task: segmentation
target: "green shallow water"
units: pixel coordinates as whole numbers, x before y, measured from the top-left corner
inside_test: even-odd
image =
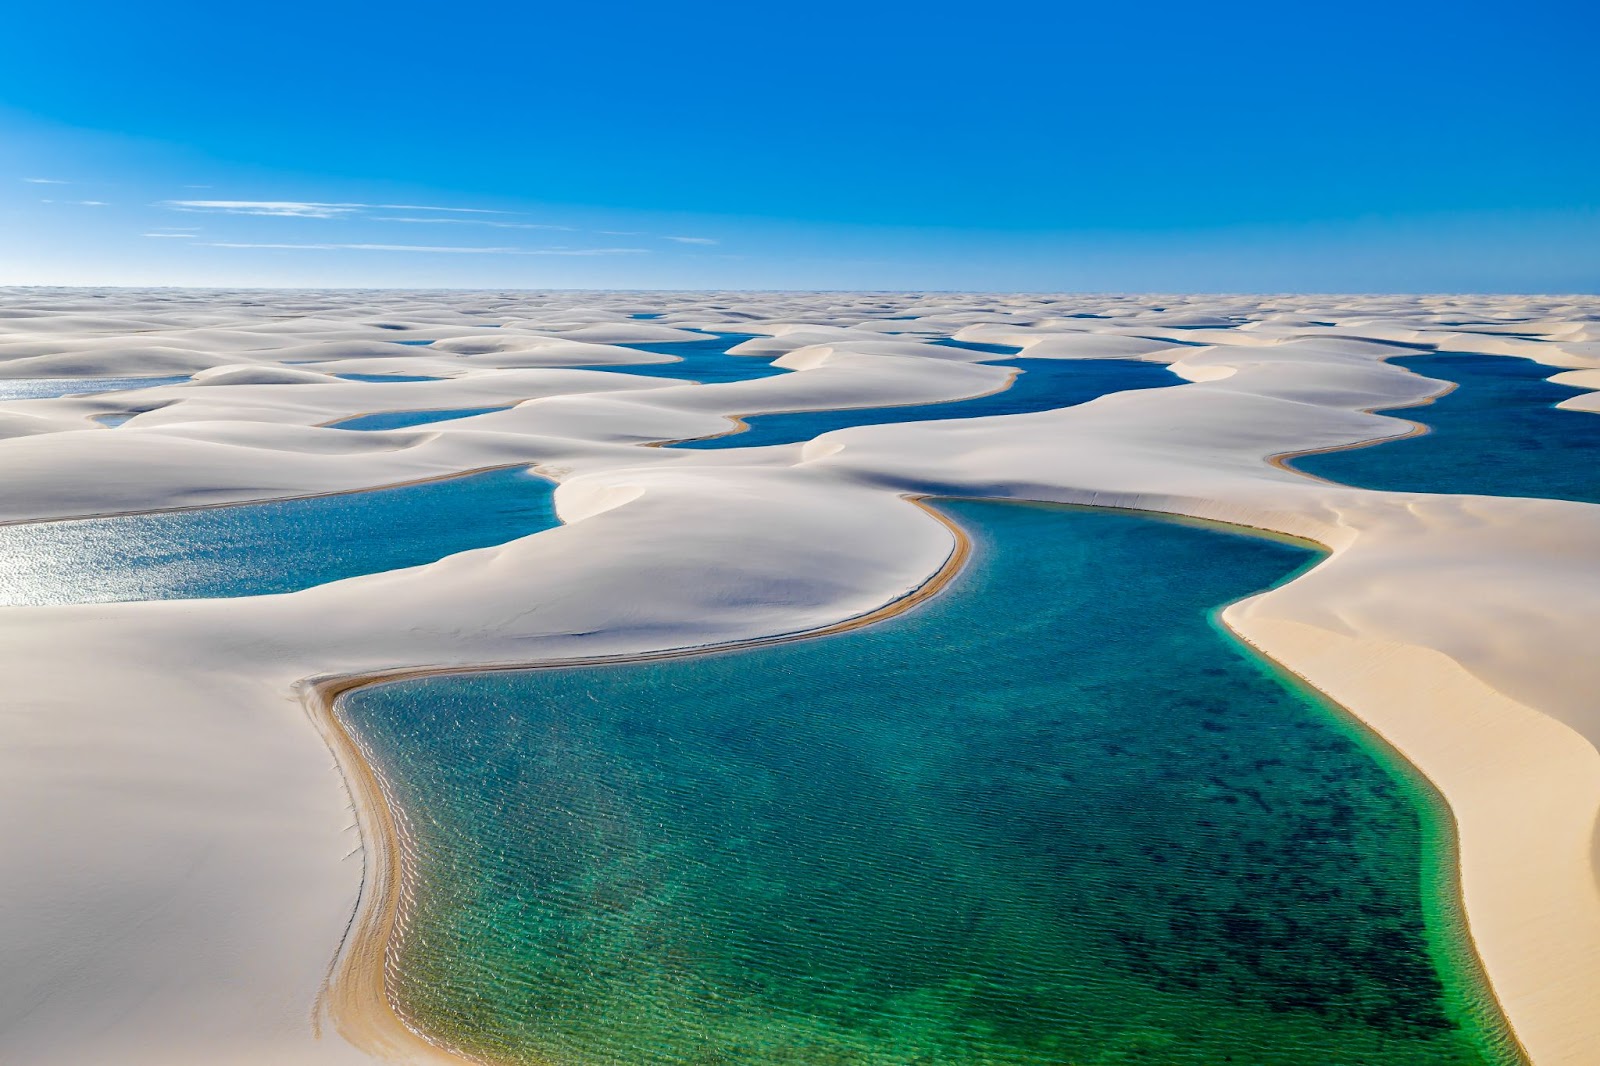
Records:
[[[561,1066],[1064,1066],[1070,1064],[1442,1066],[1515,1062],[1453,917],[1447,824],[1432,795],[1345,718],[1263,665],[1213,624],[1214,607],[1278,581],[1314,556],[1296,546],[1129,514],[955,501],[941,506],[974,535],[975,559],[945,593],[904,616],[853,632],[761,649],[634,664],[448,676],[378,686],[347,695],[339,711],[386,774],[413,848],[396,996],[406,1015],[449,1044],[495,1060]]]

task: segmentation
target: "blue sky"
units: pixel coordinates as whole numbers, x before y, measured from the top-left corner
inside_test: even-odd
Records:
[[[406,4],[145,5],[62,2],[10,11],[0,50],[0,282],[44,283],[1277,291],[1596,291],[1600,286],[1600,83],[1591,73],[1600,17],[1594,4],[1541,0],[1529,3],[1145,4],[816,2],[801,6],[676,4]]]

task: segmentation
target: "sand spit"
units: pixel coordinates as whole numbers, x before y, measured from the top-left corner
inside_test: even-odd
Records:
[[[357,910],[319,1001],[318,1022],[328,1018],[351,1043],[378,1058],[423,1062],[470,1062],[474,1059],[433,1041],[401,1014],[387,988],[395,964],[388,954],[397,928],[399,898],[405,889],[402,840],[384,780],[358,738],[345,727],[336,708],[340,697],[359,688],[402,680],[484,669],[458,666],[384,671],[307,681],[302,689],[308,712],[340,764],[360,823],[366,863]],[[813,629],[712,645],[634,654],[541,661],[539,667],[588,666],[677,657],[713,650],[743,650],[837,633],[866,626],[909,610],[941,591],[966,563],[972,547],[965,533],[945,516],[912,498],[924,511],[947,528],[953,542],[944,563],[928,580],[887,604],[853,618]],[[514,663],[488,669],[522,669],[525,665]]]
[[[976,296],[940,294],[229,293],[25,289],[0,293],[0,376],[201,374],[202,382],[68,400],[0,402],[1,466],[8,474],[0,518],[25,520],[342,491],[519,462],[557,477],[562,528],[422,566],[258,599],[17,608],[0,611],[0,647],[9,693],[0,718],[0,836],[8,874],[0,902],[0,1060],[9,1064],[371,1062],[345,1001],[347,953],[327,1000],[319,1000],[339,945],[376,942],[345,935],[367,876],[385,878],[381,847],[363,853],[346,781],[362,801],[359,766],[340,773],[300,705],[303,682],[408,670],[643,655],[828,628],[899,602],[950,566],[952,532],[902,496],[957,495],[1123,506],[1248,525],[1327,544],[1330,558],[1292,583],[1232,606],[1224,619],[1244,638],[1366,720],[1441,788],[1458,824],[1465,913],[1494,989],[1535,1064],[1600,1062],[1600,904],[1592,832],[1600,806],[1600,663],[1591,652],[1600,621],[1600,507],[1553,501],[1371,492],[1320,482],[1268,462],[1269,457],[1405,434],[1410,422],[1368,411],[1424,401],[1443,386],[1382,360],[1431,348],[1533,358],[1590,387],[1597,301],[1589,298]],[[1192,384],[1121,394],[1046,414],[845,429],[803,444],[716,452],[640,447],[723,431],[731,414],[925,402],[991,392],[1006,372],[920,342],[950,335],[1050,358],[1133,357],[1165,362]],[[696,386],[558,367],[622,362],[630,348],[695,329],[773,337],[794,372],[756,381]],[[315,428],[346,411],[462,407],[483,396],[518,406],[454,423],[372,434]],[[367,364],[445,380],[400,383],[332,378]],[[111,431],[86,421],[121,402],[148,412]],[[380,913],[370,891],[356,921]],[[389,1049],[418,1062],[415,1042]]]

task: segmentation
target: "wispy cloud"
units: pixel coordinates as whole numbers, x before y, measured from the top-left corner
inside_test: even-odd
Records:
[[[367,206],[380,209],[394,210],[431,211],[476,214],[506,214],[503,210],[489,209],[403,204],[376,204]]]
[[[534,249],[511,247],[439,246],[364,243],[277,243],[255,242],[204,242],[202,246],[219,248],[336,251],[366,251],[437,254],[467,254],[545,256],[598,256],[628,254],[648,254],[650,250],[639,248],[550,248]]]
[[[375,204],[344,202],[223,200],[184,200],[162,200],[159,205],[176,211],[218,213],[259,216],[325,219],[348,217],[372,210],[429,211],[472,214],[501,214],[505,212],[487,209],[398,204]]]
[[[685,236],[667,236],[663,239],[679,243],[694,245],[715,245],[719,243],[717,240],[703,237]]]
[[[59,185],[71,184],[65,180],[54,179],[33,177],[21,179],[23,182],[34,184]]]
[[[522,223],[482,219],[409,217],[403,216],[371,216],[369,221],[411,224],[442,224],[483,226],[505,229],[560,231],[573,232],[573,227],[552,224]]]
[[[350,215],[362,209],[366,205],[311,202],[285,201],[171,200],[161,202],[161,206],[184,212],[208,212],[260,216],[328,219]]]
[[[81,206],[108,206],[108,202],[93,200],[58,200],[46,198],[40,200],[41,203],[52,204],[59,204]]]
[[[196,234],[192,232],[147,232],[140,235],[145,238],[163,238],[194,239]]]

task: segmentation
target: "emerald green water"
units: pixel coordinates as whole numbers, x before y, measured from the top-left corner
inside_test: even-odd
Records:
[[[1433,797],[1344,718],[1264,666],[1212,623],[1215,607],[1278,580],[1313,557],[1300,547],[1129,514],[956,501],[940,505],[974,536],[975,559],[944,594],[895,619],[844,634],[751,650],[633,664],[449,676],[372,687],[346,696],[339,711],[385,773],[411,848],[397,999],[406,1015],[446,1042],[492,1060],[565,1066],[1062,1066],[1066,1064],[1442,1066],[1515,1062],[1451,917],[1448,838]]]

